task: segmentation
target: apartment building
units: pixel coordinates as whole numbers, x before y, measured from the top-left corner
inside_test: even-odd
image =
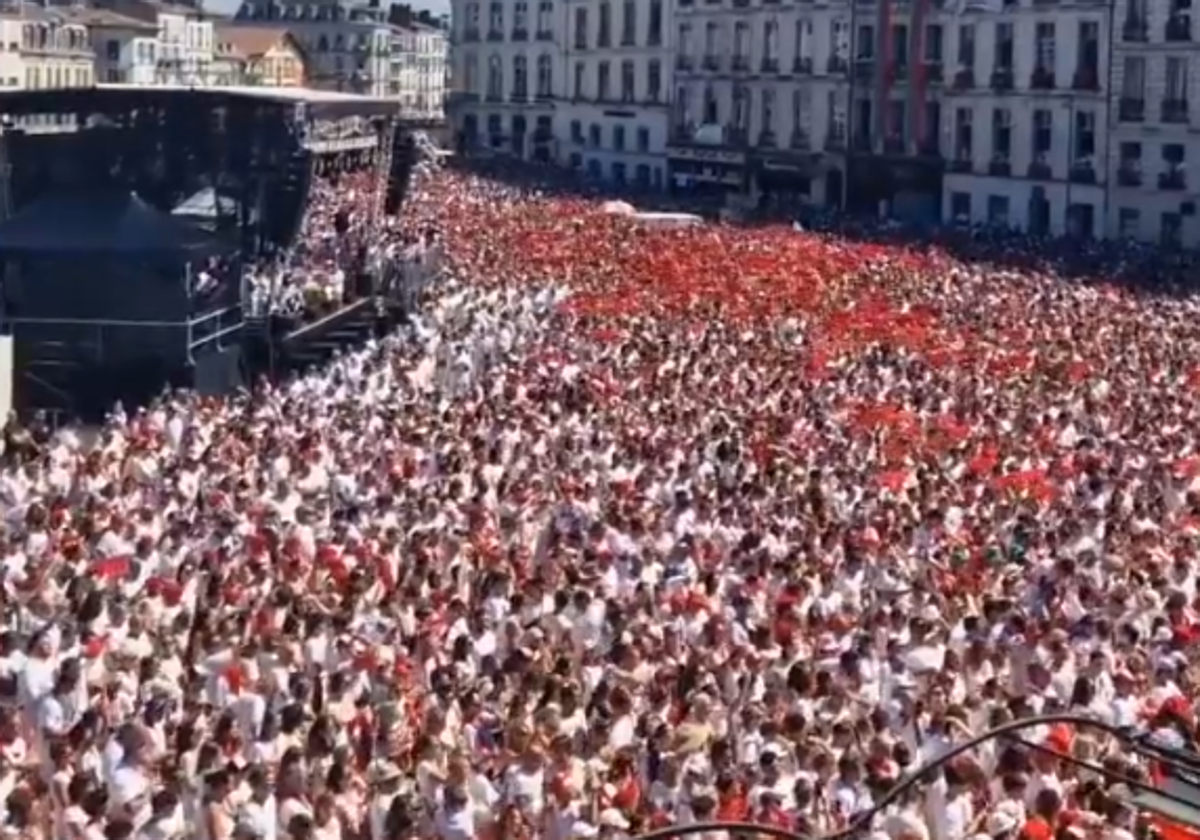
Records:
[[[440,120],[444,118],[444,102],[446,94],[447,62],[447,42],[444,30],[413,20],[393,26],[391,45],[391,61],[389,87],[389,96],[400,100],[404,113],[416,119],[429,120]]]
[[[671,80],[671,46],[668,30],[670,8],[666,0],[569,0],[565,3],[569,32],[565,52],[566,88],[561,106],[555,109],[555,131],[565,149],[562,159],[572,168],[582,168],[593,177],[663,189],[667,175],[665,158],[670,114],[668,106]]]
[[[943,219],[1013,226],[1038,234],[1102,235],[1105,229],[1108,146],[1108,9],[1102,4],[1001,3],[999,7],[961,14],[948,31],[948,51],[953,60],[943,105],[947,118],[941,153],[948,164],[944,185]]]
[[[1200,58],[1195,41],[1196,27],[1191,0],[1117,0],[1115,11],[1113,99],[1108,128],[1115,148],[1109,158],[1110,200],[1112,208],[1107,225],[1107,234],[1172,246],[1200,247],[1200,230],[1196,194],[1200,186],[1200,176],[1187,170],[1200,161],[1200,114],[1190,106],[1191,91],[1200,90]]]
[[[675,79],[670,142],[671,177],[676,188],[699,190],[774,190],[807,195],[815,202],[840,201],[848,131],[848,75],[852,10],[848,2],[782,4],[761,0],[714,3],[707,0],[677,0],[674,60]]]
[[[214,65],[215,83],[228,86],[304,87],[306,82],[306,59],[304,51],[288,30],[280,28],[226,24],[216,28],[217,48]]]
[[[387,20],[387,13],[376,0],[244,0],[237,14],[237,23],[244,25],[258,25],[286,28],[300,45],[306,57],[306,78],[310,87],[382,97],[387,97],[391,78],[392,29]]]
[[[213,84],[213,64],[216,48],[213,19],[204,14],[198,2],[170,2],[166,0],[95,0],[97,6],[125,17],[155,26],[157,31],[155,50],[155,84],[200,86]]]
[[[450,107],[449,120],[460,148],[489,151],[545,162],[565,162],[555,129],[556,102],[564,97],[568,8],[571,3],[559,0],[455,0],[452,9],[451,58],[452,89],[448,97]]]
[[[95,54],[95,78],[97,82],[128,84],[148,86],[155,84],[158,76],[158,28],[155,23],[124,16],[104,10],[87,10],[82,17],[89,30]]]

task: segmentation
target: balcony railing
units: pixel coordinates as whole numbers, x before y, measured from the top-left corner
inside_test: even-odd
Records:
[[[909,77],[909,64],[901,62],[897,62],[892,65],[891,70],[892,80],[896,82],[906,82]]]
[[[689,72],[693,70],[695,64],[691,56],[681,54],[676,57],[675,67],[677,71]]]
[[[1128,187],[1140,187],[1144,181],[1139,167],[1128,162],[1123,162],[1119,167],[1117,173],[1117,182],[1119,186]]]
[[[1030,88],[1033,90],[1040,90],[1044,91],[1053,90],[1056,85],[1055,74],[1049,69],[1038,67],[1032,73],[1030,79]]]
[[[1192,42],[1192,24],[1191,17],[1186,14],[1176,14],[1169,17],[1164,28],[1164,37],[1167,42],[1176,43]]]
[[[1051,166],[1047,163],[1040,161],[1035,161],[1030,163],[1027,172],[1027,177],[1034,180],[1051,180],[1053,176]]]
[[[1161,106],[1161,122],[1171,124],[1186,124],[1188,121],[1188,101],[1184,99],[1164,99]]]
[[[529,41],[529,33],[528,29],[520,28],[521,29],[514,28],[511,33],[510,40],[517,42]]]
[[[1120,122],[1140,122],[1144,121],[1145,117],[1146,104],[1144,99],[1139,99],[1127,97],[1123,97],[1119,99],[1118,108],[1118,118]]]
[[[721,64],[719,56],[713,55],[705,55],[702,61],[702,68],[707,71],[720,71]]]
[[[1147,21],[1136,18],[1127,18],[1124,23],[1122,30],[1122,39],[1127,42],[1147,42],[1149,39],[1149,27]]]
[[[554,40],[554,34],[553,30],[540,30],[536,32],[535,37],[537,41],[549,42]]]
[[[944,77],[943,66],[940,61],[928,61],[924,63],[926,81],[932,83],[941,83]]]
[[[813,59],[809,57],[798,57],[794,59],[792,66],[792,72],[796,74],[803,74],[805,75],[813,73]]]
[[[1015,87],[1015,76],[1014,71],[1010,68],[997,68],[992,72],[990,83],[993,90],[1000,92],[1007,92],[1012,91]]]
[[[846,139],[844,131],[829,131],[826,136],[824,145],[825,151],[843,151],[846,147]]]
[[[883,144],[884,152],[891,155],[902,155],[906,153],[906,144],[903,137],[895,135],[890,135],[884,139]]]
[[[777,74],[780,69],[780,61],[776,58],[763,58],[760,67],[760,71],[765,74]]]
[[[949,162],[948,167],[949,171],[961,174],[970,173],[973,168],[973,162],[970,150],[958,149],[954,158]]]
[[[487,34],[487,42],[504,42],[504,34],[502,30],[496,29],[490,29]]]
[[[807,151],[811,150],[811,140],[807,131],[802,129],[795,129],[792,133],[789,139],[789,147],[794,150],[801,151]]]
[[[1158,177],[1158,185],[1160,190],[1175,191],[1182,191],[1187,189],[1187,181],[1185,173],[1179,170],[1160,173]]]
[[[491,103],[496,103],[503,102],[504,98],[502,92],[494,90],[486,92],[485,97],[485,101]]]
[[[957,71],[954,78],[953,87],[956,91],[966,91],[974,89],[976,86],[975,75],[973,70],[969,68],[964,68]]]
[[[862,131],[853,135],[850,145],[853,151],[862,154],[869,154],[874,151],[872,139],[868,132]]]
[[[854,72],[855,78],[860,81],[870,81],[874,76],[876,66],[874,57],[860,57],[855,60]]]
[[[988,174],[993,177],[1011,177],[1012,173],[1012,169],[1011,162],[1006,159],[998,159],[990,162],[988,168]]]
[[[467,28],[463,30],[462,39],[464,43],[475,43],[480,41],[481,37],[481,31],[477,28]]]
[[[761,130],[757,139],[757,146],[765,148],[775,148],[777,145],[777,138],[775,132],[770,130]]]
[[[528,92],[524,90],[514,90],[510,91],[509,100],[512,103],[524,103],[528,102],[529,98]]]
[[[1096,169],[1092,163],[1080,161],[1073,163],[1069,172],[1069,179],[1072,183],[1083,184],[1097,184],[1097,173]]]
[[[750,70],[751,62],[749,56],[743,55],[734,55],[731,61],[731,68],[733,72],[749,72]]]
[[[826,69],[828,74],[845,74],[848,70],[848,62],[843,58],[839,56],[831,56],[827,62]]]
[[[1081,67],[1076,70],[1073,76],[1072,83],[1073,90],[1096,92],[1100,90],[1099,74],[1097,69],[1090,67]]]

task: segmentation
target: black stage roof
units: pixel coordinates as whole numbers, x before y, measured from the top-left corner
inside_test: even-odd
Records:
[[[103,84],[94,87],[16,90],[0,91],[0,115],[22,116],[32,114],[81,113],[118,113],[142,107],[178,104],[181,100],[205,108],[214,108],[232,103],[247,104],[255,101],[275,104],[286,110],[302,106],[309,119],[339,119],[349,117],[399,117],[400,101],[343,93],[296,88],[149,86]]]

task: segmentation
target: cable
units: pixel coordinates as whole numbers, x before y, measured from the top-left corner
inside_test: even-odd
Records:
[[[875,817],[904,795],[930,772],[991,740],[1036,727],[1058,724],[1067,724],[1101,730],[1143,754],[1152,752],[1154,760],[1195,773],[1196,758],[1182,752],[1151,743],[1146,734],[1126,727],[1116,727],[1092,717],[1076,714],[1063,713],[1026,718],[1010,722],[984,732],[954,747],[911,773],[875,802],[872,808],[857,814],[846,829],[816,838],[811,838],[783,828],[742,822],[707,822],[670,826],[650,831],[638,836],[637,840],[660,840],[709,832],[720,832],[764,834],[784,840],[848,840],[870,826]],[[1195,807],[1194,803],[1179,798],[1160,788],[1123,777],[1118,777],[1103,768],[1054,752],[1057,758],[1074,762],[1135,788],[1153,792],[1157,795],[1190,807]],[[1025,747],[1036,747],[1028,742],[1022,742]]]

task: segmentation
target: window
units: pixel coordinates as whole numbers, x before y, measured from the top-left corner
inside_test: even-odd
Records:
[[[585,78],[586,69],[583,61],[577,61],[574,66],[573,97],[577,99],[582,99],[586,97]]]
[[[950,211],[952,220],[958,223],[971,223],[971,194],[964,192],[955,192],[951,194],[951,204]]]
[[[1176,143],[1167,143],[1162,146],[1161,153],[1162,160],[1170,169],[1178,168],[1184,164],[1186,159],[1185,148],[1182,144]]]
[[[1000,162],[1009,162],[1011,154],[1012,116],[1008,108],[997,108],[992,111],[992,153],[993,161]]]
[[[538,57],[537,64],[537,96],[543,98],[548,98],[553,96],[553,64],[552,57],[546,53]]]
[[[513,78],[512,99],[519,100],[526,98],[528,94],[528,85],[527,60],[524,55],[516,55],[513,60]]]
[[[589,26],[588,11],[587,7],[578,7],[575,9],[574,32],[574,48],[577,50],[584,50],[588,49],[588,30]]]
[[[763,32],[763,48],[762,52],[764,61],[769,62],[777,60],[778,56],[778,23],[774,20],[769,20],[764,23]]]
[[[1053,74],[1055,68],[1056,50],[1056,37],[1055,24],[1051,22],[1038,22],[1036,28],[1036,36],[1035,40],[1036,48],[1036,68]]]
[[[891,30],[891,57],[895,67],[906,68],[909,63],[909,28],[903,24],[894,24]]]
[[[1041,156],[1047,155],[1052,151],[1053,139],[1053,117],[1051,111],[1044,109],[1034,110],[1033,119],[1033,135],[1032,150],[1035,161]]]
[[[651,169],[649,165],[645,164],[638,164],[635,169],[635,183],[641,188],[646,189],[650,187],[651,183]]]
[[[793,91],[792,106],[792,131],[798,133],[807,131],[806,127],[811,123],[811,95],[808,88],[800,88]]]
[[[1137,165],[1139,164],[1142,156],[1142,149],[1141,142],[1121,142],[1119,148],[1119,156],[1122,167]]]
[[[537,30],[539,34],[549,34],[553,32],[553,4],[548,0],[541,0],[538,5],[537,20]]]
[[[750,29],[749,24],[743,21],[739,21],[735,24],[734,31],[734,47],[733,51],[735,58],[745,58],[749,56],[750,40]]]
[[[796,20],[795,27],[795,57],[798,59],[811,58],[812,46],[812,34],[813,32],[811,20]]]
[[[1123,238],[1130,239],[1138,239],[1140,231],[1140,212],[1137,208],[1121,207],[1118,212],[1118,235]]]
[[[1122,98],[1139,101],[1144,99],[1146,79],[1146,60],[1144,56],[1136,55],[1128,55],[1124,57],[1123,65]]]
[[[957,62],[964,69],[973,69],[975,62],[975,29],[973,24],[960,24],[958,29]]]
[[[573,143],[581,143],[584,141],[584,137],[581,120],[572,120],[570,124],[570,137]]]
[[[688,57],[691,53],[691,36],[692,28],[690,22],[684,22],[679,24],[676,48],[677,54],[681,57]]]
[[[635,84],[636,86],[635,67],[633,60],[624,60],[621,64],[621,102],[633,102],[636,97]]]
[[[113,61],[119,60],[120,54],[120,41],[113,39],[109,39],[106,43],[106,55],[108,60]]]
[[[602,48],[611,47],[612,27],[612,17],[611,4],[605,0],[605,2],[601,2],[599,9],[599,25],[597,41],[597,47]]]
[[[973,157],[973,143],[972,126],[973,114],[970,108],[961,107],[956,110],[955,119],[955,160],[970,162]]]
[[[621,40],[622,46],[632,46],[636,44],[637,17],[637,9],[635,0],[624,0],[622,10],[622,35]]]
[[[513,33],[527,33],[528,27],[528,6],[526,2],[516,2],[513,7]]]
[[[503,4],[498,2],[492,2],[489,6],[489,32],[495,34],[503,33],[503,22],[504,18],[503,11]]]
[[[987,219],[989,224],[998,227],[1007,227],[1009,223],[1009,208],[1010,204],[1008,196],[996,195],[989,195],[987,201]]]
[[[996,24],[995,35],[995,51],[994,66],[996,70],[1012,71],[1014,64],[1014,35],[1013,24],[1008,22],[1001,22]]]
[[[1090,163],[1096,151],[1096,116],[1094,112],[1088,111],[1077,111],[1074,116],[1075,130],[1074,162],[1085,162]]]
[[[761,121],[760,130],[766,133],[774,134],[775,128],[775,90],[768,88],[764,88],[761,95],[760,108],[760,117]]]
[[[740,130],[747,130],[749,126],[750,110],[749,90],[741,85],[735,88],[733,96],[733,125]]]
[[[627,177],[627,168],[625,163],[620,161],[612,162],[611,169],[612,179],[615,184],[621,185],[625,184]]]
[[[650,152],[650,130],[644,126],[637,129],[636,137],[637,151],[644,154]]]
[[[706,24],[705,33],[705,55],[708,57],[717,56],[720,51],[719,25],[714,21],[710,21]]]
[[[941,63],[943,59],[943,45],[944,31],[941,24],[927,24],[925,29],[924,50],[924,60],[933,63]]]
[[[601,101],[608,101],[611,95],[611,70],[610,63],[606,60],[599,62],[597,69],[597,99]]]
[[[855,56],[857,60],[864,61],[874,60],[875,51],[875,39],[874,26],[867,24],[860,24],[857,29],[857,34],[855,48]]]
[[[679,126],[686,126],[691,120],[691,92],[688,87],[680,85],[677,89],[673,107],[674,117],[674,125]]]
[[[704,92],[703,109],[703,123],[707,125],[718,124],[719,118],[718,101],[714,90],[711,85],[706,85]]]
[[[649,24],[647,42],[649,46],[656,46],[661,44],[662,40],[663,18],[663,9],[662,0],[652,0],[650,7]]]
[[[1094,72],[1098,70],[1100,48],[1099,44],[1100,30],[1099,23],[1094,21],[1079,21],[1078,28],[1077,66],[1080,71],[1089,71]]]
[[[848,59],[850,54],[850,31],[849,22],[842,20],[834,20],[830,22],[830,28],[831,42],[834,47],[834,56],[844,59]],[[809,28],[809,33],[812,34],[812,28],[810,23]]]
[[[1167,57],[1166,62],[1166,88],[1165,95],[1166,99],[1176,102],[1186,101],[1188,97],[1187,83],[1188,67],[1188,61],[1186,57]]]
[[[492,55],[489,59],[487,90],[488,97],[496,100],[503,98],[503,68],[501,60],[498,55]]]
[[[591,124],[589,127],[589,146],[596,148],[601,145],[601,139],[602,135],[601,126],[597,124]]]
[[[624,151],[626,138],[625,133],[625,127],[622,125],[615,125],[613,128],[613,149],[617,151]]]
[[[886,136],[889,140],[902,142],[905,135],[906,113],[906,103],[903,99],[888,102]]]
[[[1178,212],[1162,212],[1160,226],[1160,245],[1167,247],[1180,247],[1182,243],[1182,218]]]
[[[662,76],[661,62],[657,59],[652,59],[648,62],[647,69],[647,74],[646,97],[649,102],[657,102],[661,99]]]

